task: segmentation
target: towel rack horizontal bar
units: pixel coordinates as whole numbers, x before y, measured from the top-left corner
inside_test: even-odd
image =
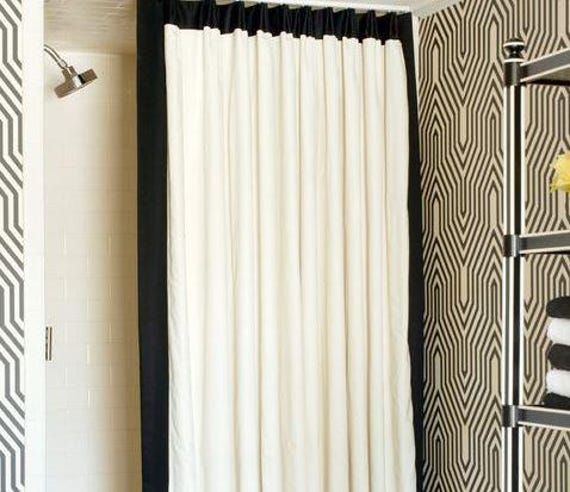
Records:
[[[539,406],[519,406],[516,413],[517,417],[517,423],[520,425],[536,427],[541,427],[570,430],[570,410],[565,410],[555,409]]]
[[[570,252],[570,231],[558,231],[554,232],[550,232],[520,235],[518,243],[518,251],[520,255],[531,254],[542,254]]]

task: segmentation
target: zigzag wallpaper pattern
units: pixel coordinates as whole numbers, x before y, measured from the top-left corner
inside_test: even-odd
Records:
[[[424,487],[426,491],[500,491],[501,428],[500,423],[502,196],[502,43],[515,35],[527,41],[526,58],[532,58],[570,46],[570,2],[566,0],[466,0],[420,22],[420,117],[426,296],[425,332]],[[535,86],[527,90],[527,229],[531,232],[570,228],[570,202],[565,194],[548,192],[552,171],[550,164],[558,153],[570,150],[570,89]],[[540,257],[526,261],[525,398],[528,403],[539,403],[544,393],[544,377],[547,370],[544,305],[554,295],[570,294],[570,261],[565,257]],[[531,491],[570,491],[570,433],[538,429],[525,432],[524,489]]]
[[[23,295],[24,280],[23,265],[23,215],[22,211],[23,189],[22,122],[23,115],[22,96],[22,66],[21,49],[22,7],[21,0],[1,0],[0,5],[0,214],[1,219],[0,236],[0,492],[24,491],[24,348]]]

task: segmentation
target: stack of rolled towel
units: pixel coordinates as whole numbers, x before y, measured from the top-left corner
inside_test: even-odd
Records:
[[[546,310],[550,319],[547,328],[547,335],[552,344],[549,350],[547,357],[552,367],[548,372],[546,378],[546,384],[547,392],[543,401],[544,405],[551,408],[566,409],[570,410],[570,297],[559,297],[548,302]]]

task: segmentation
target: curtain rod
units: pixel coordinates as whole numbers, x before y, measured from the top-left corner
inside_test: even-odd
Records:
[[[319,8],[348,9],[367,11],[374,11],[388,13],[408,13],[412,11],[408,6],[390,5],[367,1],[365,2],[354,1],[350,2],[333,0],[285,0],[281,1],[277,0],[243,0],[247,3],[264,3],[276,5],[289,5]],[[219,4],[228,3],[232,3],[222,0]],[[185,0],[188,1],[199,1],[197,0]]]
[[[280,4],[321,8],[346,9],[350,9],[368,11],[375,11],[389,13],[406,13],[410,12],[410,8],[405,6],[388,5],[371,2],[359,2],[357,1],[349,2],[333,0],[287,0],[283,1],[273,0],[244,0],[248,3],[257,3]]]

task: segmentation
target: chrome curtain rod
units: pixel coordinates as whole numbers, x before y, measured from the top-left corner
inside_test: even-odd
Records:
[[[365,2],[356,1],[316,0],[286,0],[282,1],[276,0],[245,0],[245,4],[260,3],[265,3],[273,5],[289,5],[303,7],[343,9],[350,9],[366,11],[374,11],[386,13],[408,13],[412,10],[407,6],[390,5],[367,1]],[[220,4],[227,3],[232,3],[225,1],[221,1]],[[188,1],[200,1],[198,0],[185,0]]]
[[[341,2],[326,0],[293,0],[279,1],[275,0],[271,1],[259,0],[248,0],[245,2],[258,3],[263,3],[285,5],[304,6],[308,7],[321,8],[346,9],[350,9],[368,11],[375,11],[387,13],[405,13],[410,12],[410,8],[403,6],[388,5],[371,2],[360,2],[356,1],[350,2]]]

